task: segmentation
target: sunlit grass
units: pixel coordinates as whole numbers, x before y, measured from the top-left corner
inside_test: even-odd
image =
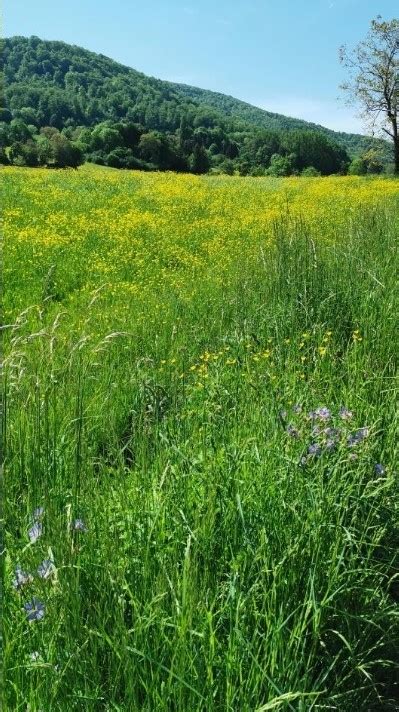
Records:
[[[395,405],[397,294],[398,183],[388,179],[245,179],[126,173],[84,167],[79,172],[4,169],[4,351],[6,571],[4,640],[5,710],[258,711],[268,710],[395,710],[398,702],[398,520]]]

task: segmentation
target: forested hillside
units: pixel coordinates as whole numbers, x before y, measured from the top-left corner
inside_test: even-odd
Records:
[[[19,165],[78,165],[84,159],[113,167],[189,171],[203,173],[213,170],[226,173],[288,175],[306,171],[323,174],[347,172],[351,157],[373,147],[372,156],[363,165],[364,171],[382,168],[381,158],[376,155],[377,142],[357,135],[341,134],[298,120],[270,113],[223,95],[155,79],[117,63],[108,58],[62,42],[44,41],[36,37],[13,37],[3,41],[2,59],[4,80],[3,105],[0,115],[1,160]]]
[[[170,84],[187,98],[191,99],[201,104],[205,104],[214,108],[226,116],[230,116],[257,127],[275,131],[308,130],[314,130],[324,134],[344,147],[351,156],[357,155],[369,150],[371,146],[378,146],[383,153],[389,152],[389,148],[384,141],[358,134],[343,132],[337,132],[317,124],[311,123],[301,119],[290,117],[280,114],[271,112],[252,105],[228,95],[182,84]]]

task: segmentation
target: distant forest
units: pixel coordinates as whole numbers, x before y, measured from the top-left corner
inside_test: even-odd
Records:
[[[3,107],[0,111],[0,162],[4,164],[57,167],[76,166],[86,161],[118,168],[150,170],[188,171],[199,174],[207,172],[248,175],[317,175],[382,172],[388,164],[389,149],[384,141],[353,134],[337,133],[319,126],[265,111],[225,95],[158,80],[119,64],[108,58],[62,42],[44,41],[36,37],[13,37],[2,41]]]

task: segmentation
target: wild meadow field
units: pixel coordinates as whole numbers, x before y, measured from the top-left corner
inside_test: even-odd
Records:
[[[6,552],[3,569],[3,712],[109,711],[128,712],[265,712],[269,710],[364,712],[399,709],[399,515],[397,454],[396,379],[398,295],[396,246],[399,232],[399,182],[388,178],[243,178],[124,172],[84,166],[76,171],[6,168],[1,171],[3,190],[3,502]]]

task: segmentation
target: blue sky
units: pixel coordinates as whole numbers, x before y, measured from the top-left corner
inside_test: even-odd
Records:
[[[43,38],[63,40],[103,54],[153,76],[194,85],[232,95],[266,109],[316,122],[337,130],[362,131],[362,123],[355,117],[356,112],[337,100],[344,75],[338,61],[338,48],[342,43],[354,44],[364,37],[372,18],[380,14],[387,20],[398,15],[397,0],[198,0],[111,0],[72,0],[56,3],[52,0],[8,0],[3,11],[3,30],[5,35],[36,35]]]

